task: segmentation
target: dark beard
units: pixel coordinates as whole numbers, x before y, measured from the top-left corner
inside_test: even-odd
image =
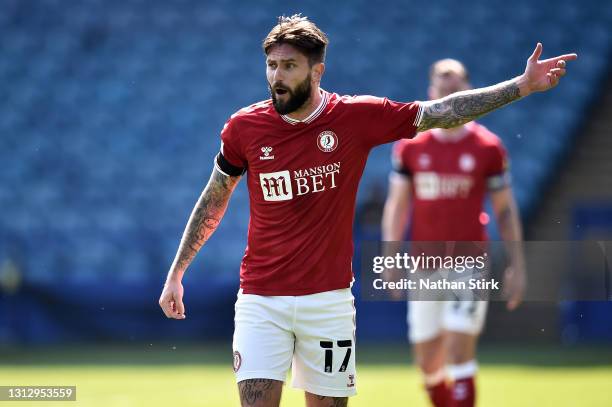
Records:
[[[282,102],[276,98],[276,93],[269,87],[274,108],[279,114],[284,115],[294,112],[303,106],[310,97],[312,87],[311,84],[311,75],[309,73],[305,80],[296,86],[295,90],[285,88],[289,96],[286,102]]]

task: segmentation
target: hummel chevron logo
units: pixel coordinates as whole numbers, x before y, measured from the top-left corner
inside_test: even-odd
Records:
[[[261,150],[263,154],[263,156],[259,156],[260,160],[272,160],[274,159],[274,155],[270,155],[272,151],[273,148],[268,146],[264,146],[266,147],[261,147]]]

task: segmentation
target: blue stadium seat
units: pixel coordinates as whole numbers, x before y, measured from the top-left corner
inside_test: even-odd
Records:
[[[610,63],[612,8],[597,0],[561,0],[558,8],[544,8],[527,0],[508,2],[478,0],[467,13],[462,4],[449,0],[422,6],[393,0],[381,8],[366,0],[353,1],[350,7],[339,3],[308,0],[296,7],[271,1],[171,2],[160,0],[91,0],[66,7],[60,0],[23,1],[5,0],[0,18],[0,94],[6,102],[0,105],[1,162],[6,163],[0,172],[0,228],[24,239],[26,253],[35,249],[39,255],[28,260],[27,277],[44,281],[55,274],[88,282],[114,274],[129,282],[160,278],[171,261],[187,217],[208,177],[219,143],[219,132],[227,118],[240,107],[267,97],[260,44],[278,14],[303,11],[328,31],[331,41],[323,87],[344,94],[368,93],[403,100],[426,99],[427,69],[436,58],[453,57],[466,61],[475,86],[482,86],[519,74],[532,47],[538,39],[545,44],[545,56],[570,49],[580,52],[580,62],[572,65],[572,77],[549,95],[538,95],[488,117],[482,122],[501,135],[511,156],[518,199],[524,212],[537,202],[539,190],[569,142]],[[197,265],[213,273],[237,272],[244,247],[248,216],[248,197],[243,180],[235,193],[220,230]],[[361,202],[374,187],[387,184],[390,145],[373,150],[359,193]],[[44,240],[55,244],[39,245],[41,228],[45,230]],[[66,257],[66,250],[73,250],[78,256]],[[490,27],[496,27],[496,35],[490,35]]]

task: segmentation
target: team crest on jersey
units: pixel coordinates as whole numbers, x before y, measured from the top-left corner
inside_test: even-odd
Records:
[[[317,145],[320,150],[324,152],[332,152],[337,148],[338,144],[338,138],[336,134],[332,131],[324,131],[320,133],[317,139]]]
[[[466,172],[470,172],[474,170],[475,166],[475,158],[470,154],[465,153],[467,154],[462,154],[459,159],[459,166],[462,171]]]
[[[272,160],[274,159],[274,155],[271,155],[273,148],[269,146],[260,147],[263,154],[263,156],[259,156],[260,160]]]
[[[430,155],[426,154],[420,154],[418,158],[418,164],[420,168],[425,169],[429,168],[431,164],[431,159]]]
[[[234,351],[233,356],[233,368],[234,372],[238,372],[239,368],[240,370],[242,360],[241,355],[238,351]]]

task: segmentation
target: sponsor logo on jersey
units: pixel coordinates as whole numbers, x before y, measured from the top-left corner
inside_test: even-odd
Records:
[[[459,167],[462,171],[467,172],[471,172],[474,170],[475,166],[475,159],[471,154],[465,153],[460,156],[459,161]]]
[[[261,147],[261,150],[263,154],[264,155],[259,157],[260,160],[272,160],[274,159],[274,155],[270,155],[273,149],[272,147],[268,146],[263,146],[265,147]]]
[[[269,201],[284,201],[292,199],[294,196],[300,196],[312,193],[319,193],[331,189],[337,188],[337,184],[341,166],[340,161],[328,164],[299,170],[293,170],[291,175],[288,170],[271,173],[260,173],[260,179],[264,200]]]
[[[473,186],[473,181],[472,176],[456,174],[438,174],[434,172],[417,172],[414,177],[415,183],[415,190],[417,198],[423,200],[451,199],[458,198],[467,198]]]
[[[293,193],[291,183],[290,175],[289,171],[288,170],[271,173],[260,173],[260,182],[264,196],[264,200],[269,201],[283,201],[293,199]]]
[[[301,170],[293,171],[294,178],[297,186],[297,194],[298,196],[310,193],[316,193],[324,191],[327,189],[332,189],[337,187],[336,181],[336,177],[340,172],[340,162],[336,162],[330,164]]]
[[[240,369],[242,360],[241,355],[238,351],[234,351],[233,356],[233,369],[235,373]]]
[[[320,133],[317,139],[317,145],[320,150],[324,152],[332,152],[337,148],[338,144],[338,138],[334,132],[329,130],[324,132]]]
[[[353,374],[349,374],[348,377],[348,382],[347,387],[354,387],[355,385],[354,379],[354,375]]]

